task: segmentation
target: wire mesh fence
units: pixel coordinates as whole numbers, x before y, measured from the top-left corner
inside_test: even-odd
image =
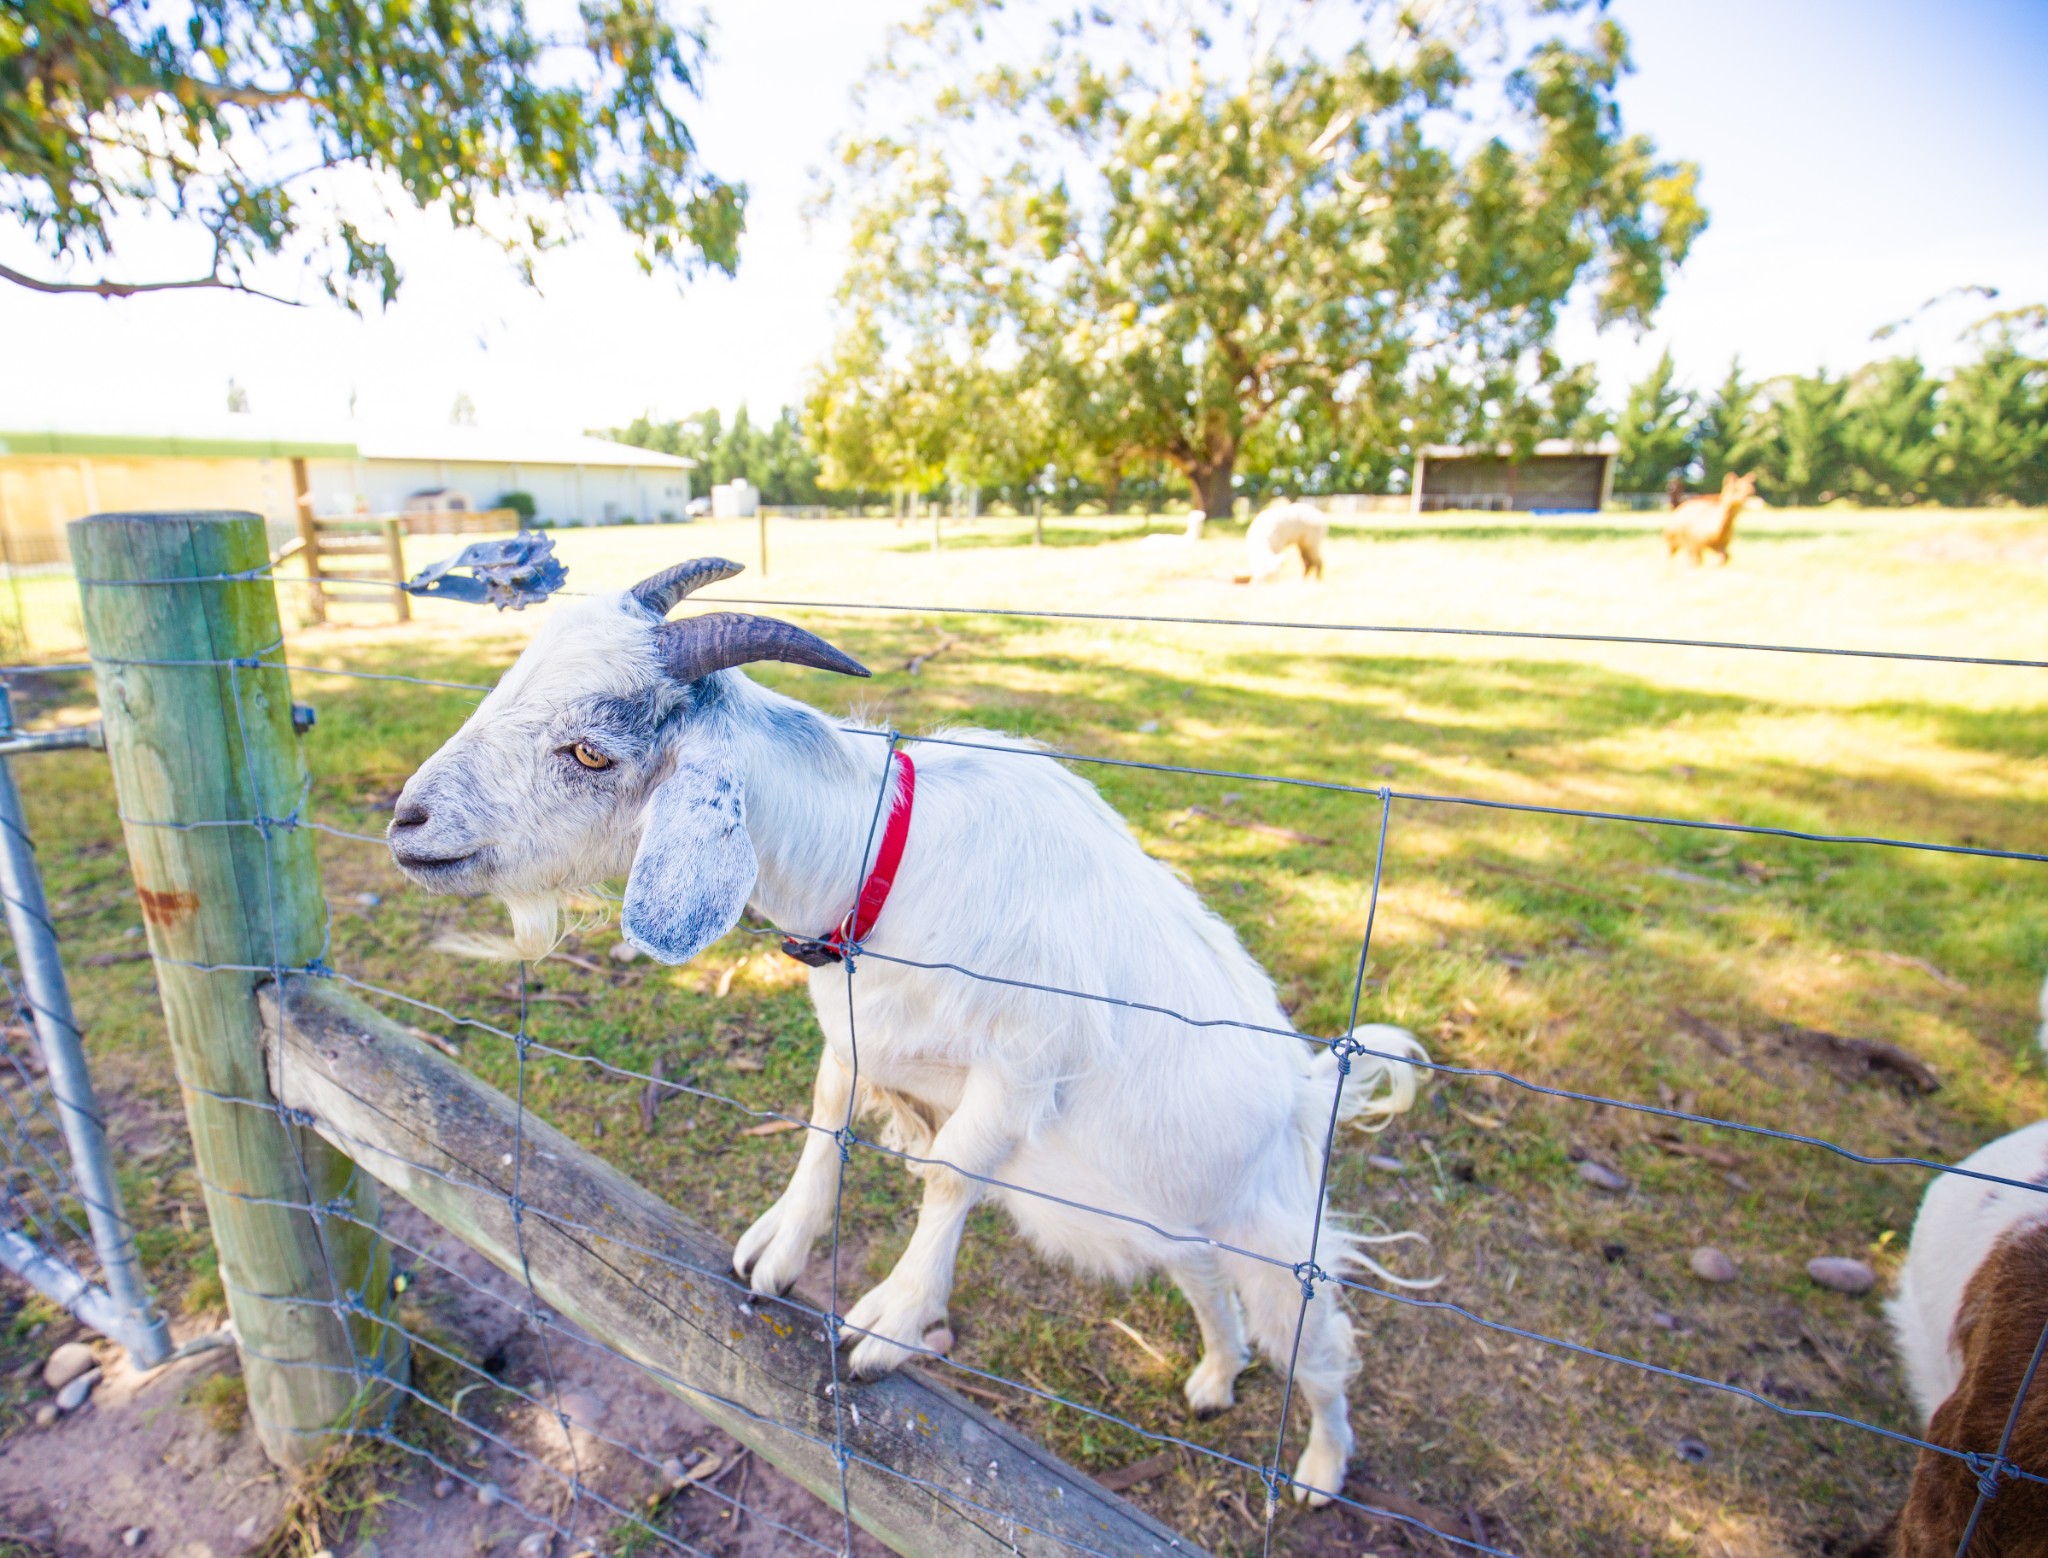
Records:
[[[355,1432],[415,1457],[513,1511],[563,1550],[706,1550],[675,1523],[677,1490],[740,1514],[745,1499],[646,1446],[610,1438],[577,1421],[560,1381],[566,1356],[593,1353],[694,1399],[837,1506],[836,1531],[801,1528],[755,1505],[750,1512],[792,1550],[854,1551],[861,1522],[907,1551],[971,1550],[965,1532],[990,1551],[1193,1551],[1192,1544],[1136,1514],[1057,1506],[1084,1481],[999,1435],[914,1456],[918,1428],[893,1437],[876,1388],[851,1377],[844,1348],[881,1333],[849,1323],[854,1275],[841,1264],[849,1168],[872,1157],[1142,1230],[1168,1245],[1222,1254],[1283,1274],[1298,1292],[1269,1450],[1254,1457],[1220,1450],[1161,1423],[955,1358],[943,1340],[889,1337],[939,1384],[1050,1404],[1242,1479],[1255,1491],[1256,1546],[1271,1551],[1284,1497],[1304,1492],[1462,1551],[1530,1553],[1484,1526],[1455,1530],[1395,1503],[1299,1483],[1287,1457],[1300,1351],[1316,1305],[1399,1306],[1688,1390],[1713,1393],[1795,1422],[1829,1423],[1966,1465],[1979,1487],[1959,1558],[2004,1487],[2048,1483],[2048,1469],[2011,1460],[2012,1428],[2040,1363],[2037,1347],[1998,1444],[1970,1449],[1524,1325],[1340,1262],[1320,1245],[1321,1219],[1298,1248],[1254,1248],[1194,1226],[1165,1226],[1121,1205],[1086,1202],[862,1132],[856,1117],[861,1042],[854,991],[872,965],[1169,1022],[1190,1036],[1224,1030],[1328,1052],[1337,1078],[1315,1138],[1318,1207],[1329,1193],[1347,1079],[1363,1064],[1412,1065],[1441,1077],[1487,1080],[1532,1096],[1777,1142],[1869,1168],[1959,1174],[2034,1196],[2045,1187],[1912,1154],[1871,1153],[1787,1124],[1566,1087],[1494,1067],[1460,1066],[1358,1038],[1391,839],[1406,818],[1433,807],[1486,808],[1600,826],[1705,830],[1839,849],[1887,849],[2039,866],[2048,853],[1951,840],[1827,832],[1743,822],[1507,800],[1322,777],[1174,764],[849,723],[842,732],[886,751],[975,750],[1011,762],[1135,768],[1173,777],[1312,789],[1350,798],[1373,845],[1371,879],[1357,883],[1365,921],[1342,1004],[1348,1018],[1322,1034],[1010,973],[943,955],[913,957],[848,938],[831,980],[843,985],[854,1079],[840,1102],[809,1114],[762,1107],[712,1087],[548,1042],[533,1031],[535,978],[518,964],[515,1021],[494,1021],[337,967],[331,906],[306,947],[279,907],[292,866],[280,856],[311,833],[381,852],[384,839],[310,816],[310,783],[258,762],[263,725],[300,675],[487,692],[486,684],[289,663],[279,636],[232,654],[94,658],[102,678],[128,670],[198,677],[221,687],[234,782],[212,797],[175,796],[173,814],[123,813],[130,834],[235,834],[253,842],[260,869],[258,957],[179,957],[157,945],[158,967],[270,990],[263,1011],[267,1088],[219,1088],[185,1075],[187,1093],[275,1119],[297,1154],[285,1194],[211,1182],[211,1196],[303,1217],[314,1231],[320,1277],[308,1292],[284,1295],[226,1273],[233,1303],[324,1312],[344,1345],[342,1361],[284,1360],[286,1366],[339,1374]],[[577,1067],[818,1139],[834,1163],[828,1292],[765,1301],[712,1248],[576,1197],[565,1144],[529,1107],[533,1068],[543,1064]],[[512,1075],[503,1151],[493,1160],[407,1153],[362,1125],[384,1099],[367,1077],[380,1060],[324,1066],[293,991],[344,989],[383,1009],[431,1018],[504,1050]],[[567,1316],[581,1272],[559,1267],[573,1245],[634,1263],[647,1293],[696,1292],[715,1317],[757,1316],[802,1363],[794,1391],[752,1395],[726,1387],[688,1354],[673,1369],[638,1336],[607,1335]],[[535,1346],[536,1378],[515,1385],[406,1321],[381,1290],[393,1280],[431,1274],[510,1314]],[[358,1191],[377,1179],[424,1205],[463,1206],[463,1237],[496,1231],[512,1290],[481,1282],[425,1242],[394,1234]],[[34,1128],[39,1097],[30,1069],[9,1055],[19,1151],[10,1143],[10,1197],[67,1237],[61,1164]],[[261,568],[80,580],[90,590],[270,592],[269,570]],[[667,1487],[656,1499],[627,1502],[591,1484],[575,1447],[593,1440],[641,1465]],[[525,1470],[524,1494],[478,1481],[440,1430],[490,1442]],[[2048,662],[1647,638],[1645,644],[2048,668]],[[564,1454],[540,1454],[492,1426],[508,1407],[554,1422]],[[859,861],[870,861],[890,802],[894,763],[882,761]],[[314,1133],[341,1151],[347,1178],[326,1183],[299,1146]],[[967,614],[974,608],[728,599],[733,603]],[[995,1434],[995,1425],[955,1396],[951,1431]],[[363,1057],[404,1045],[361,1022],[349,1030]],[[919,1530],[901,1523],[906,1489],[944,1517]],[[293,1100],[318,1095],[369,1111],[313,1110]],[[239,793],[244,811],[193,815]],[[825,939],[798,932],[798,950],[824,948]],[[864,885],[857,875],[839,896],[851,905]]]

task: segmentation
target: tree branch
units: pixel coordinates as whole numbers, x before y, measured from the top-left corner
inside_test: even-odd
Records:
[[[199,278],[153,282],[120,282],[108,280],[93,282],[54,281],[33,277],[0,263],[0,279],[34,291],[50,294],[83,294],[112,299],[162,291],[207,289],[236,292],[293,307],[303,307],[301,303],[259,290],[239,281],[214,274]]]

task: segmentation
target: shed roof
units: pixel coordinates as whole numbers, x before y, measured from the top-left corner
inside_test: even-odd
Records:
[[[459,427],[347,427],[328,430],[276,429],[239,415],[193,426],[149,431],[87,431],[60,429],[0,430],[0,454],[89,457],[358,459],[687,470],[696,462],[586,434]]]
[[[1596,442],[1585,442],[1562,439],[1549,439],[1538,441],[1532,451],[1537,456],[1570,456],[1615,455],[1619,453],[1618,439],[1608,434]],[[1431,459],[1458,457],[1509,458],[1517,452],[1512,444],[1504,443],[1497,445],[1424,445],[1421,452]]]

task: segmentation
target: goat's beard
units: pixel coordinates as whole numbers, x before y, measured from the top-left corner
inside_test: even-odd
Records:
[[[467,931],[448,931],[434,938],[434,949],[455,955],[494,961],[540,961],[552,952],[564,936],[599,927],[610,918],[609,903],[593,889],[569,889],[530,894],[508,895],[503,898],[511,920],[510,937]],[[566,927],[563,923],[563,910],[571,911]]]

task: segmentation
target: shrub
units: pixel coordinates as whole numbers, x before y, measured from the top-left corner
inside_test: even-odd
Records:
[[[517,513],[522,524],[531,524],[536,512],[536,504],[532,495],[524,491],[509,491],[500,494],[494,503],[494,507],[513,510]]]

